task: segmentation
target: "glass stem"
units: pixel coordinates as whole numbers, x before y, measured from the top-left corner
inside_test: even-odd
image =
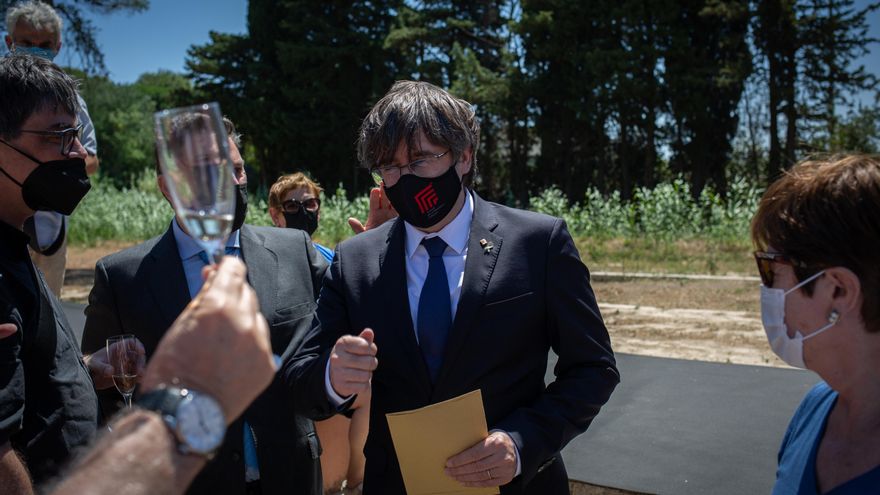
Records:
[[[127,393],[129,394],[122,394],[124,399],[125,404],[128,409],[132,408],[132,393]]]

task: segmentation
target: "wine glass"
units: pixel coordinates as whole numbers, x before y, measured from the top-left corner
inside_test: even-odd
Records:
[[[130,334],[111,336],[106,341],[106,347],[109,364],[114,368],[112,377],[115,387],[122,396],[128,409],[132,407],[131,400],[138,378],[138,372],[143,366],[144,355],[139,350],[139,343],[135,336]]]
[[[184,230],[204,248],[211,263],[218,261],[223,252],[222,248],[231,230],[235,208],[235,188],[233,166],[230,156],[228,138],[218,103],[207,103],[194,106],[163,110],[154,115],[159,164],[173,205]]]

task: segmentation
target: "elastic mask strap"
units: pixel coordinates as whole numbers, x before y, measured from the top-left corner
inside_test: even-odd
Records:
[[[838,322],[837,317],[835,319],[819,329],[812,333],[806,336],[802,337],[802,341],[805,341],[814,337],[824,332],[834,326]]]
[[[809,277],[784,293],[786,295],[805,285],[815,279],[824,274],[825,270],[823,270]]]
[[[0,144],[1,143],[14,150],[20,154],[28,158],[32,161],[40,165],[43,163],[41,162],[29,154],[23,151],[3,140],[0,140]],[[2,168],[0,168],[0,172],[1,172],[13,182],[19,186],[19,187],[23,187],[23,183],[18,181]]]
[[[34,162],[38,164],[44,164],[39,160],[34,157],[28,153],[18,148],[3,140],[0,140],[0,143],[2,143]]]
[[[14,183],[20,187],[23,187],[22,183],[19,182],[15,179],[9,174],[1,167],[0,168],[0,172],[1,172]]]

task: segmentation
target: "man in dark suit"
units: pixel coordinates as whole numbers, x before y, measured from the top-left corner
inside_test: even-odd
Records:
[[[588,273],[562,220],[486,202],[471,190],[480,130],[471,105],[426,82],[400,81],[373,108],[360,128],[359,159],[383,188],[400,217],[339,244],[319,298],[316,324],[299,348],[289,347],[282,370],[297,404],[305,414],[316,417],[345,410],[357,393],[371,387],[372,396],[364,490],[369,495],[406,493],[385,414],[418,408],[481,388],[490,436],[446,461],[446,473],[466,486],[500,486],[502,493],[555,494],[568,492],[567,474],[559,452],[572,438],[585,430],[620,381],[609,339],[590,286]],[[554,383],[543,383],[550,349],[559,356]]]
[[[201,247],[182,230],[176,217],[165,234],[139,245],[99,260],[96,266],[95,283],[89,298],[82,347],[87,354],[103,347],[108,336],[119,334],[133,334],[141,340],[149,358],[166,330],[201,287],[201,270],[206,260]],[[242,494],[246,493],[315,495],[321,493],[320,448],[311,419],[294,415],[293,405],[280,379],[276,379],[228,429],[224,443],[215,457],[193,482],[188,494]],[[238,147],[238,137],[231,122],[226,120],[237,186],[236,213],[226,252],[241,257],[247,267],[247,279],[256,291],[262,313],[268,321],[273,351],[279,354],[303,337],[311,325],[317,295],[327,264],[315,251],[307,234],[300,230],[243,225],[247,202],[246,177]],[[102,406],[107,417],[118,408],[118,394],[111,388],[101,393]],[[168,199],[167,189],[160,171],[158,178],[159,187]]]

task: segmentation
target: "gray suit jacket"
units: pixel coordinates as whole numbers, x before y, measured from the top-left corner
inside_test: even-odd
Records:
[[[94,286],[89,296],[82,347],[86,354],[104,347],[107,336],[133,333],[144,343],[148,358],[155,350],[162,336],[190,300],[182,265],[170,227],[163,235],[99,260],[96,266]],[[288,346],[301,340],[311,325],[317,295],[328,264],[314,249],[308,236],[301,230],[246,226],[241,229],[241,255],[248,269],[247,278],[257,294],[261,310],[269,325],[273,351],[280,356]],[[294,406],[277,378],[255,401],[243,415],[255,432],[263,493],[320,494],[322,485],[319,458],[320,448],[312,421],[300,416],[294,417]],[[236,494],[244,493],[244,470],[242,448],[243,427],[241,418],[230,426],[224,443],[217,455],[194,481],[187,493]],[[100,393],[103,411],[108,418],[119,409],[119,394],[111,389]]]

